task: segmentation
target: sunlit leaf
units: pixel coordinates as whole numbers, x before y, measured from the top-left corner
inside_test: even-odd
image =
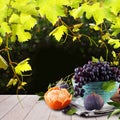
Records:
[[[15,0],[17,1],[13,1],[11,2],[13,7],[17,10],[22,13],[26,13],[30,15],[38,15],[38,13],[36,9],[36,1],[34,0],[25,0],[23,1],[19,0]]]
[[[18,80],[13,78],[11,78],[8,83],[7,86],[7,87],[11,86],[15,86],[17,84]]]
[[[7,22],[2,22],[0,26],[0,32],[4,37],[7,32],[8,34],[12,32],[11,31],[10,27]]]
[[[37,0],[37,5],[38,5],[40,9],[39,8],[39,12],[42,17],[45,16],[46,16],[46,17],[53,25],[58,21],[58,17],[61,16],[65,16],[64,9],[63,10],[63,5],[66,4],[66,0],[64,1],[57,0],[59,1],[55,0]],[[52,11],[52,15],[51,13]]]
[[[22,24],[24,29],[27,30],[29,30],[34,27],[34,26],[37,22],[35,18],[31,17],[31,15],[26,14],[22,13],[20,14],[20,18],[21,24]]]
[[[120,48],[120,39],[112,39],[111,37],[108,41],[109,44],[114,46],[115,49]]]
[[[3,41],[1,37],[0,38],[0,47],[2,45]]]
[[[108,6],[111,10],[111,13],[112,11],[115,15],[119,14],[117,13],[120,12],[120,3],[119,5],[120,1],[118,0],[105,0],[104,2],[104,6],[105,4],[107,8]]]
[[[82,16],[84,11],[83,11],[82,7],[79,7],[70,11],[70,15],[74,17],[74,19],[78,18]]]
[[[25,86],[27,83],[28,82],[23,82],[22,81],[21,86]]]
[[[20,16],[14,13],[15,14],[12,14],[9,20],[10,23],[20,23]]]
[[[6,60],[0,55],[0,68],[1,68],[5,70],[8,68],[8,64]]]
[[[19,63],[15,68],[16,73],[20,75],[23,75],[23,72],[30,71],[32,70],[30,64],[27,62],[31,59],[28,58],[24,60]]]
[[[13,25],[12,28],[12,29],[14,33],[13,35],[17,35],[18,36],[18,40],[19,42],[23,42],[27,41],[31,39],[31,34],[29,32],[25,32],[24,27],[24,25],[18,24],[17,25]]]
[[[89,27],[97,31],[101,29],[100,28],[98,25],[92,24],[88,24],[91,26]]]
[[[55,38],[59,41],[65,32],[67,35],[67,28],[63,25],[61,26],[60,26],[54,29],[49,35],[51,35],[55,36]]]

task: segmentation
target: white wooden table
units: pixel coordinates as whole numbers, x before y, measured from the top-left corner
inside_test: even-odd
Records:
[[[39,101],[38,102],[39,96],[35,95],[19,95],[20,103],[16,95],[0,95],[0,120],[87,120],[107,120],[107,115],[106,116],[91,118],[83,118],[76,115],[73,115],[71,116],[63,114],[61,111],[56,111],[52,110],[49,108],[48,107],[43,100]],[[116,116],[114,116],[109,119],[108,120],[118,120],[118,117]]]

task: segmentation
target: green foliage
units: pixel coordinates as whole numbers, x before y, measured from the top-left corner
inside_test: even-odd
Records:
[[[15,68],[15,72],[19,75],[23,76],[23,72],[30,71],[32,70],[30,65],[28,63],[29,58],[26,59],[22,61],[18,64],[17,65]]]
[[[56,39],[56,40],[60,41],[60,40],[64,33],[68,34],[67,33],[67,29],[66,26],[62,25],[63,26],[60,26],[53,30],[49,35],[54,35]]]
[[[4,69],[6,70],[9,65],[13,72],[12,82],[9,84],[15,85],[15,80],[17,79],[19,89],[24,87],[23,86],[27,83],[23,83],[23,76],[22,72],[31,70],[31,68],[29,64],[28,63],[28,59],[25,59],[24,63],[23,65],[23,61],[19,63],[12,61],[11,57],[12,49],[10,43],[12,44],[16,41],[18,41],[22,43],[27,41],[31,39],[32,35],[32,31],[34,27],[38,22],[38,21],[41,17],[44,18],[48,19],[51,24],[55,27],[53,31],[49,33],[49,35],[53,35],[56,39],[56,40],[61,41],[61,38],[64,42],[65,41],[69,38],[70,38],[74,41],[78,40],[81,41],[85,39],[89,40],[91,45],[94,45],[101,48],[104,47],[106,50],[106,61],[108,58],[109,49],[108,45],[109,46],[114,48],[113,60],[111,63],[114,65],[119,65],[120,52],[118,50],[120,47],[120,9],[119,0],[101,0],[103,1],[97,0],[56,0],[23,0],[25,1],[17,0],[1,0],[0,3],[0,11],[1,15],[0,20],[0,44],[3,48],[0,52],[6,52],[8,57],[8,62],[4,62],[2,58],[0,58],[0,68]],[[71,23],[68,23],[64,20],[70,17],[73,18],[75,22]]]
[[[102,88],[103,89],[108,92],[109,92],[116,87],[116,82],[115,82],[111,80],[112,81],[105,82],[103,83]]]
[[[108,119],[109,118],[114,115],[119,115],[120,113],[120,103],[116,102],[108,102],[108,104],[115,107],[116,109],[108,115]],[[119,118],[120,120],[120,117]]]

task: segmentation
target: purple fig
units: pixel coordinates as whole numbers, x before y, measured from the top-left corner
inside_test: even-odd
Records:
[[[84,99],[84,106],[86,110],[95,110],[93,109],[99,110],[103,107],[104,103],[104,102],[103,98],[99,95],[95,93],[93,93],[89,95]]]

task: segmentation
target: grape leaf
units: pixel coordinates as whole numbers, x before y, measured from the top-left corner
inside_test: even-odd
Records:
[[[23,75],[23,73],[21,72],[30,71],[32,70],[30,64],[28,64],[28,60],[31,60],[28,58],[24,60],[19,63],[15,68],[16,73],[20,75]]]
[[[9,0],[0,0],[0,14],[1,12],[0,17],[0,25],[3,21],[4,23],[4,20],[8,14],[7,15],[8,11],[8,7],[7,6],[9,2]]]
[[[13,78],[11,78],[8,83],[7,86],[8,87],[13,85],[14,86],[17,84],[18,80]]]
[[[115,88],[116,86],[116,82],[111,80],[112,81],[105,82],[103,83],[102,88],[103,89],[108,92]]]
[[[4,37],[6,33],[11,33],[11,31],[10,27],[7,22],[2,22],[0,26],[0,32]]]
[[[16,1],[12,1],[11,3],[12,7],[18,11],[19,12],[27,14],[32,15],[38,16],[38,13],[36,9],[36,1],[34,0],[28,0],[20,1],[22,0],[18,0]]]
[[[14,24],[16,25],[12,25],[12,29],[14,34],[13,33],[14,37],[16,34],[18,37],[18,41],[20,42],[24,42],[29,40],[30,38],[31,40],[31,34],[29,32],[25,32],[24,27],[24,25],[18,24]]]
[[[80,3],[83,1],[81,0],[68,0],[67,6],[70,6],[72,8],[78,8]]]
[[[104,2],[104,6],[105,4],[107,8],[108,6],[111,10],[111,13],[114,13],[116,16],[120,11],[120,3],[119,5],[120,1],[118,0],[105,0]]]
[[[2,45],[3,41],[3,40],[0,36],[0,47]]]
[[[10,18],[9,21],[9,23],[20,23],[20,16],[14,13],[13,13]]]
[[[62,1],[64,0],[57,0],[59,1],[53,0],[37,0],[38,7],[41,9],[38,10],[40,14],[42,17],[45,16],[46,16],[47,19],[54,25],[57,21],[59,16],[65,16],[64,9],[63,10],[63,5],[64,5],[68,2],[66,0]],[[52,11],[52,16],[51,14]]]
[[[0,68],[1,68],[5,70],[8,68],[8,64],[6,60],[0,55]]]
[[[58,27],[53,30],[49,35],[54,35],[57,40],[59,41],[64,33],[68,34],[67,33],[67,28],[63,25],[62,25]]]
[[[115,49],[120,48],[120,39],[112,39],[111,37],[108,41],[109,44],[114,46]]]
[[[27,83],[28,82],[23,82],[22,81],[21,86],[25,86]]]
[[[29,30],[34,27],[34,26],[37,22],[35,18],[31,17],[31,15],[26,14],[22,13],[20,14],[20,18],[21,24],[22,24],[24,29]]]
[[[77,7],[79,8],[76,8],[70,11],[70,15],[74,17],[74,19],[79,18],[81,15],[82,17],[83,12],[84,12],[82,7]]]

